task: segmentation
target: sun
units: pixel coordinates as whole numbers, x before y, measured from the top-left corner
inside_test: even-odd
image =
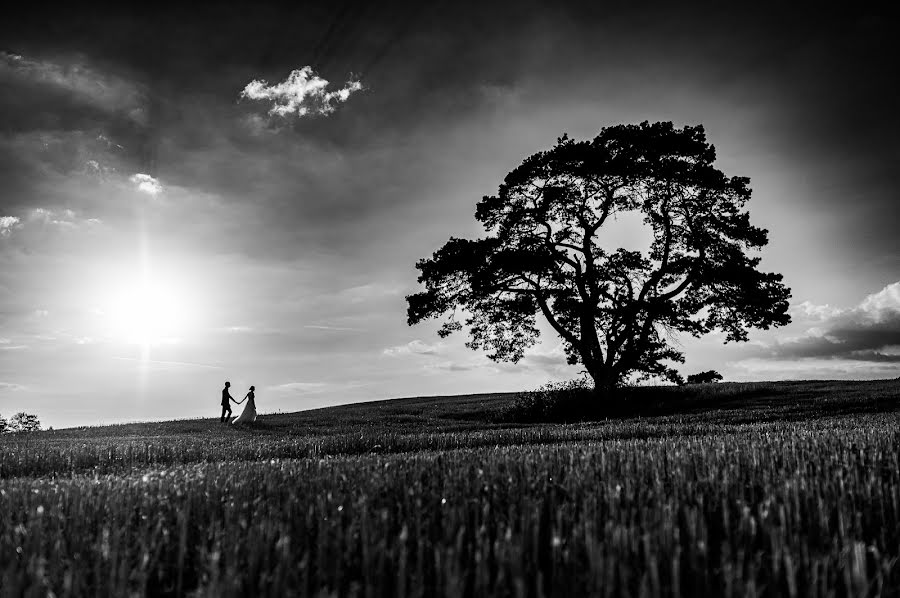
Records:
[[[148,277],[142,277],[111,292],[109,302],[109,322],[111,335],[120,341],[145,346],[151,346],[179,342],[188,331],[193,305],[189,295],[183,287],[172,282]]]

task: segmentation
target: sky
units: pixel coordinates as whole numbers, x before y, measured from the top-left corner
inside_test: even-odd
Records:
[[[291,9],[262,3],[123,7],[34,5],[0,23],[0,415],[26,411],[53,427],[218,415],[219,392],[226,378],[239,399],[252,383],[262,413],[394,397],[525,390],[578,375],[549,329],[519,364],[498,364],[464,347],[464,335],[437,338],[438,322],[407,327],[405,296],[420,290],[414,265],[453,236],[473,238],[485,234],[474,219],[475,204],[528,155],[551,147],[561,134],[590,139],[604,126],[648,120],[704,125],[724,173],[752,179],[751,221],[771,231],[761,268],[782,273],[792,292],[791,325],[752,335],[749,343],[724,345],[722,335],[679,339],[687,357],[683,374],[716,368],[728,380],[889,378],[900,376],[900,238],[897,234],[900,140],[893,37],[899,24],[895,14],[756,3],[753,8],[624,3],[297,2]]]

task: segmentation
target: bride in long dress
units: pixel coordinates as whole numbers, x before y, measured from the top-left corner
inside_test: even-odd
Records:
[[[232,422],[234,424],[240,424],[251,423],[255,421],[257,417],[257,413],[255,403],[255,393],[254,395],[255,387],[251,385],[247,394],[241,402],[247,401],[247,404],[239,417]]]

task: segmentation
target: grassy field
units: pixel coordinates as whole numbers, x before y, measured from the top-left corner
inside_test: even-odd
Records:
[[[638,389],[629,396],[627,410],[602,422],[522,425],[502,421],[510,394],[405,399],[262,417],[254,427],[236,430],[210,419],[86,428],[0,437],[0,593],[4,596],[239,596],[900,596],[900,381],[725,384],[687,388]]]

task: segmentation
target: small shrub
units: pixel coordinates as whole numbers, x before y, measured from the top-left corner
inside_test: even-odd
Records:
[[[527,422],[563,422],[580,421],[588,418],[595,409],[596,399],[592,383],[584,377],[567,381],[547,383],[534,391],[523,392],[516,395],[511,405],[501,414],[501,418],[506,421]]]

